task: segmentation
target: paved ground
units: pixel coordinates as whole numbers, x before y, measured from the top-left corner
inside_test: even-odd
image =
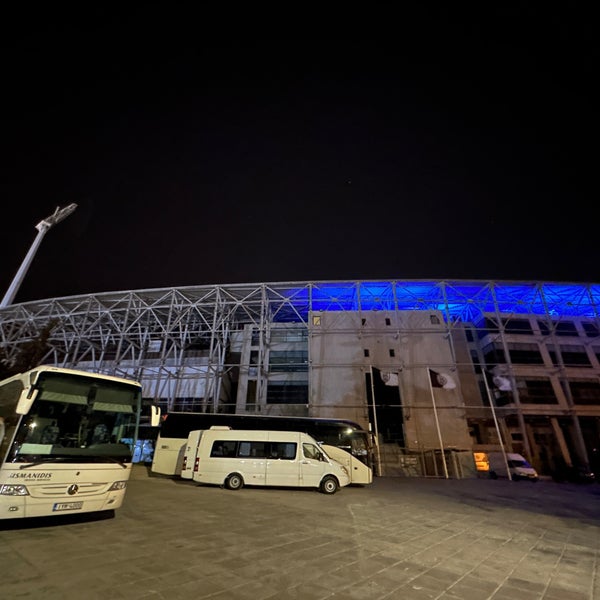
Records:
[[[600,486],[482,480],[440,480],[377,478],[371,487],[347,488],[332,496],[304,490],[246,488],[232,491],[149,475],[146,467],[136,464],[124,506],[108,519],[56,517],[31,523],[12,521],[0,524],[0,598],[47,600],[127,599],[310,600],[424,600],[433,599],[456,600],[600,600]]]

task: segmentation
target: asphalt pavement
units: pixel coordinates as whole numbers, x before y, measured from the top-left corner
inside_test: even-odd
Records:
[[[1,598],[47,600],[145,599],[296,600],[600,600],[600,484],[580,485],[541,481],[536,483],[481,479],[467,480],[376,478],[371,486],[343,488],[331,497],[312,490],[249,488],[233,491],[152,475],[144,465],[135,465],[123,507],[106,517],[79,515],[0,523]]]

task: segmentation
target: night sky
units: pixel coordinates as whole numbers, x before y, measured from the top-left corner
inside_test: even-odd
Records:
[[[78,210],[46,235],[15,301],[106,291],[219,283],[375,279],[493,279],[599,282],[597,200],[599,116],[597,21],[577,4],[571,12],[516,8],[467,15],[439,9],[423,19],[401,19],[384,33],[333,38],[206,38],[211,23],[193,26],[183,13],[165,20],[158,9],[124,15],[99,9],[93,18],[67,19],[52,14],[6,23],[2,43],[1,188],[3,212],[0,283],[4,294],[36,235],[35,225],[59,206],[78,203]]]

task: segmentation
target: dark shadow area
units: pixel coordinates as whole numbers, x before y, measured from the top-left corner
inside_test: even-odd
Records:
[[[52,516],[21,518],[4,520],[0,520],[0,531],[33,529],[59,526],[101,521],[114,518],[115,514],[114,510],[85,513]]]

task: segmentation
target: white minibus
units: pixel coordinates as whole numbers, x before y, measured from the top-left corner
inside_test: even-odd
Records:
[[[329,457],[312,437],[302,432],[254,430],[235,430],[221,426],[190,433],[186,447],[182,476],[199,483],[221,485],[232,490],[239,489],[245,485],[318,488],[324,494],[333,494],[341,487],[349,485],[350,477],[347,468]]]

